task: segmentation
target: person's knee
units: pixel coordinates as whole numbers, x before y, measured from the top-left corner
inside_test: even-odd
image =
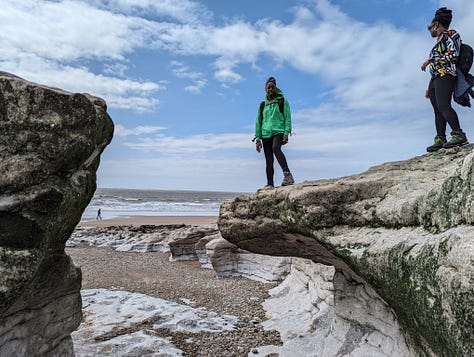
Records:
[[[452,93],[448,93],[444,94],[443,92],[443,95],[438,95],[435,102],[438,110],[443,113],[448,110],[452,110],[451,99]]]
[[[273,152],[269,153],[266,153],[265,158],[266,162],[270,162],[269,163],[274,161],[274,156]]]
[[[444,103],[442,104],[438,104],[438,111],[444,114],[446,113],[450,113],[450,112],[454,111],[450,103]]]
[[[267,158],[266,161],[266,166],[268,167],[272,167],[274,163],[273,156],[271,158]]]

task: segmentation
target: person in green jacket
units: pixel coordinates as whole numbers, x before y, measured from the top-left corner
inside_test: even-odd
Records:
[[[267,182],[266,189],[270,189],[274,187],[274,182],[273,178],[274,174],[274,155],[282,169],[284,177],[282,182],[282,186],[292,185],[294,180],[287,163],[286,158],[282,151],[282,146],[288,143],[288,136],[291,132],[291,115],[288,101],[284,97],[283,93],[276,85],[276,81],[274,77],[270,77],[265,83],[266,96],[263,106],[259,108],[257,116],[255,129],[256,149],[259,153],[263,147],[266,163],[266,170]]]

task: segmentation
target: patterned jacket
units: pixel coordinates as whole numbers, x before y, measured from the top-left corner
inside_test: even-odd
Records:
[[[456,61],[459,56],[461,43],[461,39],[458,33],[454,30],[449,30],[444,32],[439,40],[432,49],[429,55],[431,62],[429,66],[429,70],[433,78],[449,74],[456,77]]]

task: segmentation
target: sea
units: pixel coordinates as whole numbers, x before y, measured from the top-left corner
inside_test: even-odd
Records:
[[[187,191],[161,190],[115,189],[111,188],[98,188],[95,193],[90,203],[85,210],[82,217],[83,222],[91,219],[96,219],[98,210],[101,209],[101,214],[103,219],[136,216],[218,216],[220,206],[222,202],[246,193],[238,192]]]

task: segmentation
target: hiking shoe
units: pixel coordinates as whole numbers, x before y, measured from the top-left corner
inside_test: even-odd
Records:
[[[451,148],[461,146],[468,144],[468,141],[465,134],[461,131],[454,131],[451,133],[451,137],[449,141],[443,145],[443,148]]]
[[[440,136],[436,136],[434,139],[434,144],[426,148],[427,152],[431,152],[438,151],[439,149],[443,148],[444,144],[446,144],[446,137]]]
[[[274,189],[274,186],[272,185],[267,185],[262,188],[257,191],[265,191]]]
[[[294,179],[291,173],[289,172],[284,172],[284,178],[281,185],[284,186],[286,186],[294,184]]]

